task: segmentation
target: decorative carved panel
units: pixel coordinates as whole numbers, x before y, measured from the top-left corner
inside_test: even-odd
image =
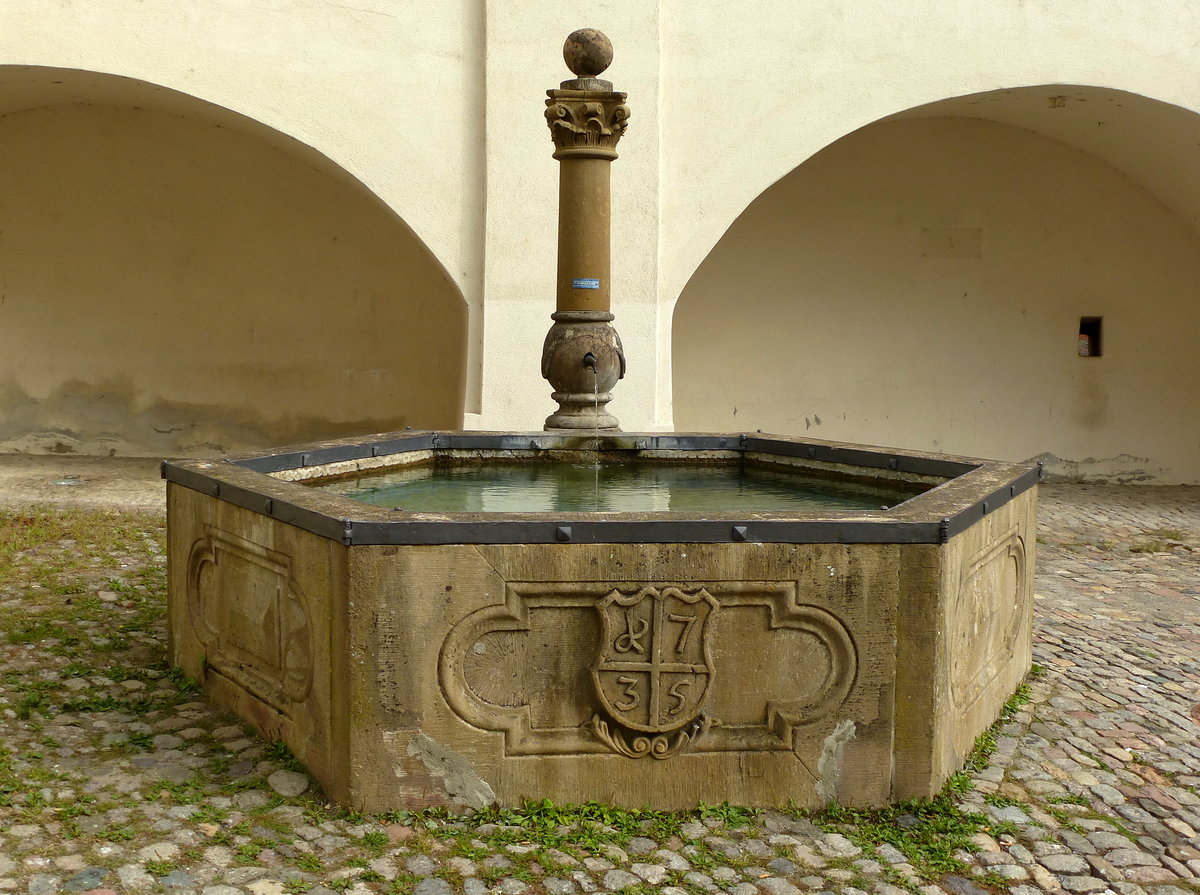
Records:
[[[952,700],[957,710],[966,711],[988,689],[993,680],[1007,668],[1020,637],[1025,611],[1023,595],[1026,591],[1026,555],[1024,542],[1015,528],[981,550],[964,564],[957,594],[950,608],[947,644],[950,660],[950,684]]]
[[[615,752],[632,757],[666,758],[681,751],[791,751],[797,731],[830,715],[847,699],[856,679],[859,659],[847,625],[824,608],[799,602],[795,581],[777,582],[579,583],[509,582],[504,602],[473,612],[452,628],[441,648],[439,674],[444,698],[457,715],[476,728],[503,732],[507,755],[571,754]]]
[[[291,705],[307,697],[312,683],[313,636],[306,601],[294,579],[289,557],[237,536],[210,528],[205,536],[194,543],[188,558],[188,608],[191,625],[204,646],[207,667],[237,684],[289,718]]]

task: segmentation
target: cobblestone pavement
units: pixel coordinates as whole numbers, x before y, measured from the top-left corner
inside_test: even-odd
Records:
[[[723,806],[680,817],[592,809],[558,815],[548,806],[465,819],[400,813],[383,817],[350,816],[325,805],[286,753],[215,710],[163,664],[161,517],[84,517],[0,570],[0,893],[167,892],[182,895],[382,893],[705,893],[786,895],[797,891],[889,895],[981,895],[986,892],[1146,895],[1195,895],[1200,882],[1200,489],[1051,485],[1042,488],[1035,630],[1035,672],[1007,720],[987,738],[975,767],[931,807],[908,806],[881,817],[833,811],[809,818],[782,810],[753,813]],[[8,525],[46,526],[44,518],[13,516]]]

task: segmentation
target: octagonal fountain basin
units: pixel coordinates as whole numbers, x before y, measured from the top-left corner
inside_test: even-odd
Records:
[[[727,801],[747,805],[877,804],[935,793],[994,718],[1029,666],[1037,467],[769,435],[405,432],[208,460],[167,462],[171,661],[203,684],[211,699],[290,747],[332,799],[363,810],[518,803],[524,797],[674,809]]]

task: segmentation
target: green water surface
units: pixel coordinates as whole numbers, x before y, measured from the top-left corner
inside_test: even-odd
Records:
[[[770,512],[805,512],[817,510],[860,510],[894,506],[924,488],[891,482],[864,484],[763,467],[734,464],[691,465],[675,462],[572,463],[561,460],[470,464],[437,464],[399,470],[386,470],[326,483],[316,483],[314,487],[378,506],[425,512]]]

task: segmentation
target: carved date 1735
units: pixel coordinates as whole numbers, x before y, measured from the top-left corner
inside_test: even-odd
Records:
[[[719,603],[703,588],[688,592],[676,587],[656,588],[647,586],[628,596],[615,589],[596,604],[602,620],[602,646],[591,672],[602,711],[592,718],[591,729],[598,738],[620,754],[632,757],[650,756],[661,759],[679,752],[707,729],[708,720],[700,713],[715,671],[709,636]]]

